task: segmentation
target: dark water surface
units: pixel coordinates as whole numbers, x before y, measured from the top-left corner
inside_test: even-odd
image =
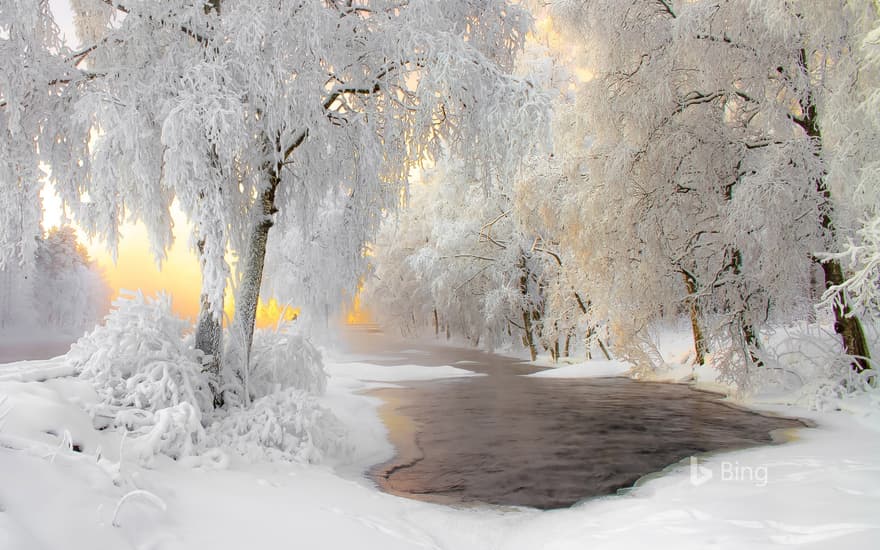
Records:
[[[373,469],[372,475],[383,490],[403,496],[446,503],[480,502],[501,505],[519,505],[545,509],[567,507],[587,497],[612,494],[642,477],[695,454],[770,444],[770,431],[805,426],[799,421],[756,414],[720,403],[719,396],[690,389],[684,385],[638,382],[623,378],[571,379],[529,378],[520,375],[541,370],[514,359],[470,349],[453,348],[422,342],[396,342],[364,327],[350,337],[354,350],[377,355],[368,362],[383,365],[452,365],[487,376],[416,382],[396,383],[402,387],[372,391],[386,402],[380,410],[398,454],[394,459]]]

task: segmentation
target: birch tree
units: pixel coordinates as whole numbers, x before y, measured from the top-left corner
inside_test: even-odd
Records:
[[[244,380],[270,232],[281,214],[292,210],[307,234],[331,188],[348,190],[354,209],[393,208],[415,162],[437,155],[441,144],[503,167],[513,162],[505,156],[545,110],[543,98],[530,84],[508,75],[531,22],[527,10],[506,1],[305,0],[298,2],[143,1],[83,0],[77,2],[83,46],[74,52],[61,43],[45,1],[4,3],[1,22],[11,31],[3,46],[17,52],[5,74],[18,75],[22,66],[39,71],[3,85],[5,131],[23,133],[25,144],[39,140],[39,148],[12,158],[33,171],[40,161],[50,164],[54,183],[80,225],[116,245],[120,223],[132,219],[146,223],[159,259],[171,241],[169,206],[176,199],[192,225],[191,245],[200,253],[203,275],[203,330],[216,332],[222,308],[223,292],[232,272],[226,253],[238,257],[233,351],[223,383],[233,388]],[[16,121],[29,116],[36,119],[21,132]],[[216,353],[216,338],[204,338],[208,352]],[[39,103],[21,99],[27,92],[39,98]]]

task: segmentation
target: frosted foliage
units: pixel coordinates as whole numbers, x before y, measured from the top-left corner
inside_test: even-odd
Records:
[[[70,0],[70,4],[74,15],[74,21],[76,36],[82,44],[90,45],[96,43],[104,36],[107,26],[110,22],[115,10],[112,6],[102,0]]]
[[[92,410],[92,414],[130,432],[132,447],[140,458],[148,458],[155,454],[164,454],[177,458],[190,455],[203,444],[202,411],[212,410],[212,399],[201,371],[199,355],[184,337],[184,331],[189,329],[188,323],[173,316],[169,297],[146,298],[139,292],[114,301],[115,309],[106,317],[104,325],[84,336],[73,345],[66,358],[82,378],[93,382],[100,401]]]
[[[841,113],[854,112],[854,103],[841,100],[857,72],[849,53],[862,40],[866,19],[877,18],[868,2],[714,1],[675,2],[620,0],[561,1],[553,3],[567,36],[581,45],[580,62],[594,73],[579,92],[579,113],[559,129],[567,135],[561,148],[568,177],[581,178],[569,200],[578,207],[557,217],[555,235],[577,260],[580,286],[590,290],[594,314],[608,318],[617,341],[643,363],[652,354],[644,333],[659,317],[686,313],[694,304],[724,374],[742,382],[760,343],[760,329],[773,322],[790,321],[809,315],[818,292],[812,278],[815,254],[829,248],[848,228],[847,207],[835,194],[844,175],[834,176],[841,135],[850,130]]]
[[[288,388],[257,399],[246,409],[235,410],[224,416],[208,428],[208,440],[210,445],[234,452],[252,461],[273,460],[317,463],[329,457],[343,457],[351,450],[346,438],[346,430],[331,412],[321,406],[312,394],[298,389]]]
[[[494,347],[519,339],[524,311],[535,312],[536,335],[540,333],[539,313],[544,307],[544,290],[553,283],[554,272],[547,267],[551,258],[536,243],[536,237],[521,226],[504,187],[484,186],[486,180],[472,173],[460,162],[446,160],[426,176],[426,183],[415,187],[398,219],[389,219],[375,246],[376,274],[368,285],[365,300],[376,305],[375,312],[383,321],[397,326],[405,332],[430,327],[435,322],[452,332]]]
[[[281,219],[274,239],[270,240],[266,261],[264,281],[262,290],[264,297],[271,297],[283,302],[294,304],[303,311],[298,322],[323,326],[328,318],[334,318],[346,304],[351,304],[366,269],[365,243],[374,240],[380,218],[379,211],[388,205],[380,200],[374,203],[365,202],[370,193],[352,193],[340,187],[330,189],[315,212],[302,212],[296,208],[279,213]]]
[[[312,462],[347,453],[344,430],[333,414],[318,403],[317,398],[326,389],[326,377],[319,352],[305,339],[287,329],[275,331],[257,331],[254,344],[250,387],[256,399],[246,408],[232,408],[221,415],[215,412],[199,352],[193,350],[187,334],[189,323],[172,315],[169,297],[162,295],[154,299],[136,293],[117,300],[103,325],[75,343],[66,357],[80,377],[92,383],[99,397],[98,403],[89,409],[96,423],[122,428],[127,432],[124,450],[127,457],[148,463],[160,454],[176,459],[213,453],[216,447],[252,458]]]
[[[33,134],[52,116],[50,107],[53,94],[46,94],[46,83],[60,64],[45,48],[59,48],[58,28],[53,24],[48,0],[14,0],[0,5],[0,160],[0,180],[4,188],[0,196],[0,270],[16,265],[27,271],[33,264],[37,240],[40,234],[41,203],[39,197],[39,182],[44,175],[39,166],[39,150]]]
[[[845,245],[842,252],[829,256],[840,260],[843,265],[849,268],[852,274],[843,284],[829,288],[823,296],[827,301],[846,299],[855,314],[867,314],[875,318],[880,318],[880,215],[866,220],[860,229],[856,232],[856,236]]]
[[[326,389],[327,378],[320,352],[307,338],[295,332],[292,325],[284,325],[275,330],[262,329],[255,331],[253,348],[250,362],[249,387],[254,399],[266,396],[283,390],[292,389],[304,391],[312,395],[322,395]]]
[[[226,252],[246,255],[251,229],[270,215],[308,249],[316,229],[342,226],[321,216],[319,210],[345,204],[345,234],[361,244],[372,236],[376,225],[369,214],[393,207],[414,163],[438,154],[442,144],[498,171],[514,170],[518,160],[517,145],[528,141],[536,121],[546,117],[547,98],[530,83],[510,76],[515,54],[521,49],[532,20],[524,7],[504,0],[390,1],[218,2],[219,10],[181,0],[160,2],[132,0],[121,5],[97,0],[78,0],[73,3],[81,49],[74,51],[60,43],[48,2],[7,1],[0,12],[0,27],[12,31],[0,34],[3,138],[3,182],[16,185],[16,192],[2,198],[11,205],[27,205],[39,176],[40,163],[50,166],[53,182],[79,225],[90,233],[101,234],[115,250],[121,222],[138,219],[146,225],[159,260],[172,241],[169,207],[176,198],[192,225],[191,245],[201,253],[204,291],[217,317],[231,272]],[[25,247],[37,222],[3,219],[0,243]],[[359,247],[347,247],[334,260],[341,266],[338,286],[351,287],[350,273],[362,264]],[[273,206],[266,213],[260,200],[267,188],[275,189]],[[326,296],[308,300],[326,306]],[[28,212],[20,208],[2,208],[3,212]]]

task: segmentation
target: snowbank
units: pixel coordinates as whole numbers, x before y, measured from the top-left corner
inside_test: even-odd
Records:
[[[387,366],[363,362],[333,363],[328,369],[330,375],[336,377],[342,377],[365,381],[385,382],[418,381],[475,376],[485,376],[468,370],[446,365],[439,366],[403,365]]]
[[[630,364],[622,361],[592,360],[581,363],[557,366],[524,376],[539,378],[584,378],[605,377],[624,376],[628,374],[631,368]]]
[[[37,360],[19,361],[11,363],[0,364],[0,381],[17,381],[21,382],[34,381],[42,381],[65,376],[71,376],[75,374],[75,367],[66,360],[66,357],[60,356],[52,359],[44,360]]]

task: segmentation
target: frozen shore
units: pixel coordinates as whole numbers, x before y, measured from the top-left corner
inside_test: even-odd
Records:
[[[315,548],[439,549],[634,548],[650,543],[652,548],[827,548],[830,544],[851,549],[874,548],[880,537],[880,421],[869,407],[822,413],[777,406],[777,412],[808,418],[818,427],[796,432],[790,443],[704,457],[695,464],[680,463],[645,479],[625,494],[591,500],[568,509],[544,512],[531,509],[476,506],[455,508],[404,499],[382,493],[361,474],[368,466],[389,458],[393,451],[377,413],[378,399],[358,394],[362,390],[407,379],[470,375],[463,367],[368,367],[370,358],[330,357],[326,366],[331,379],[323,401],[351,431],[355,453],[347,459],[318,466],[281,463],[250,464],[234,459],[224,466],[183,464],[164,458],[148,468],[118,461],[119,434],[95,431],[80,404],[94,398],[92,390],[74,378],[51,378],[51,361],[0,366],[0,415],[5,416],[0,433],[0,547],[7,549],[194,549],[283,548],[291,545]],[[87,442],[84,452],[73,451],[64,439]]]

